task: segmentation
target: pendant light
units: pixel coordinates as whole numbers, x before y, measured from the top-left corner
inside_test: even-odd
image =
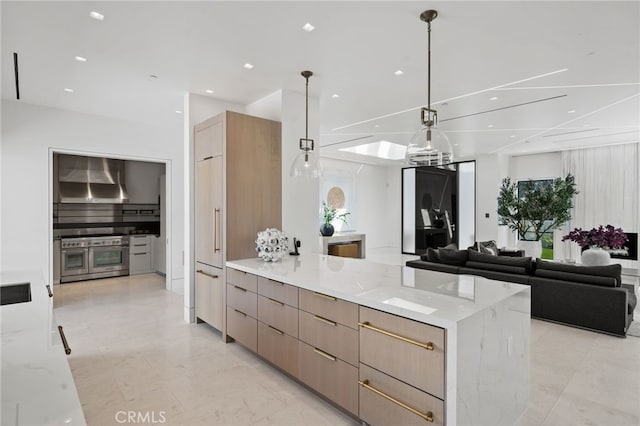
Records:
[[[427,91],[427,107],[421,107],[421,128],[412,138],[406,152],[405,159],[407,164],[415,166],[440,166],[452,163],[454,159],[452,148],[446,134],[437,128],[437,111],[431,108],[431,81],[430,77],[431,63],[431,23],[438,15],[437,10],[427,10],[420,15],[420,19],[428,24],[428,45],[427,68],[427,78],[428,82]]]
[[[305,121],[305,137],[299,139],[299,147],[302,152],[298,154],[293,163],[291,169],[290,176],[295,177],[319,178],[322,174],[322,168],[317,153],[314,152],[314,140],[309,138],[308,131],[308,119],[309,99],[308,90],[309,78],[314,74],[310,71],[302,71],[301,74],[306,80],[306,98]]]

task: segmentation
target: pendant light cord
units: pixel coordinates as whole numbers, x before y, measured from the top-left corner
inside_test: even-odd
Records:
[[[430,77],[431,65],[430,67],[431,57],[431,35],[430,37],[431,29],[431,22],[429,19],[428,24],[428,65],[427,69],[428,73],[428,114],[429,114],[428,118],[428,122],[431,123],[431,94]]]
[[[308,87],[309,77],[307,76],[305,77],[306,81],[306,99],[305,118],[305,138],[308,140],[308,92]]]

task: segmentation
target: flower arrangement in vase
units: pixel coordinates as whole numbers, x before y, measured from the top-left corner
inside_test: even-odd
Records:
[[[350,213],[348,212],[341,213],[339,214],[336,209],[324,201],[323,200],[321,210],[322,214],[322,218],[323,222],[320,228],[320,232],[322,236],[332,236],[334,232],[334,228],[331,222],[335,219],[342,220],[346,225],[347,221],[347,218]]]
[[[583,250],[581,259],[583,264],[590,265],[599,265],[608,264],[610,260],[610,256],[609,252],[623,249],[624,245],[628,240],[627,236],[621,228],[617,228],[612,225],[600,226],[587,231],[580,228],[575,228],[562,238],[562,241],[570,240],[578,244]]]

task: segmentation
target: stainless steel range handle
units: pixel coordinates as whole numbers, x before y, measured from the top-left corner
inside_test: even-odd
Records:
[[[67,355],[71,354],[71,349],[69,346],[64,333],[63,331],[63,327],[59,325],[58,326],[59,334],[60,334],[63,345],[65,350],[65,354]]]

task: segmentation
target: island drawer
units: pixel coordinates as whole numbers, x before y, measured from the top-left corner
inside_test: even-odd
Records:
[[[258,319],[263,322],[276,328],[294,337],[298,337],[298,310],[277,300],[262,296],[258,296]]]
[[[359,417],[368,424],[373,425],[424,425],[428,424],[439,425],[444,425],[444,405],[443,401],[363,364],[360,364],[359,377]]]
[[[227,305],[227,335],[233,338],[236,342],[241,344],[252,351],[257,353],[257,320],[249,316],[245,313],[237,309]]]
[[[351,365],[339,359],[332,354],[327,353],[305,343],[299,341],[299,371],[298,376],[300,380],[327,398],[356,415],[358,414],[358,368]]]
[[[311,313],[347,326],[352,328],[357,329],[358,319],[358,305],[353,303],[342,300],[335,297],[316,292],[311,291],[304,289],[299,289],[299,308],[307,312]]]
[[[320,316],[308,313],[303,311],[299,311],[299,339],[322,350],[335,355],[339,358],[355,366],[358,366],[358,331]]]
[[[372,367],[444,400],[445,392],[445,333],[443,329],[426,324],[361,306],[360,311],[360,361]]]
[[[298,307],[298,288],[276,281],[262,277],[258,277],[258,294],[277,300],[294,307]]]
[[[227,283],[233,284],[237,286],[245,289],[252,292],[257,293],[257,276],[252,274],[230,268],[227,268]]]
[[[257,297],[256,293],[251,292],[233,284],[227,284],[227,305],[237,309],[254,318],[257,318]]]
[[[275,365],[283,369],[294,377],[298,377],[298,340],[279,329],[258,321],[258,354]]]

